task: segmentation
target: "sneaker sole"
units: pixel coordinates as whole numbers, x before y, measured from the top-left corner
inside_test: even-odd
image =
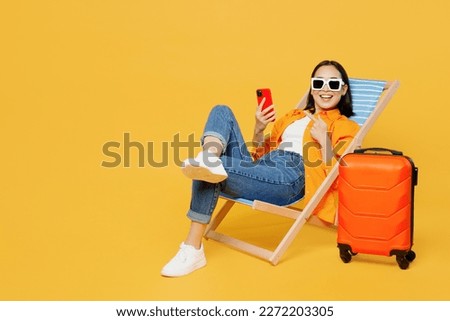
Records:
[[[218,174],[212,173],[208,168],[197,166],[193,166],[189,164],[188,164],[184,167],[182,167],[182,172],[188,177],[194,180],[198,180],[205,181],[211,183],[218,183],[224,180],[228,177],[228,175]]]

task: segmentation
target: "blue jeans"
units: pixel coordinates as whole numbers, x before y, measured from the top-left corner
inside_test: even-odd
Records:
[[[192,194],[190,208],[187,215],[192,221],[207,224],[210,220],[217,203],[220,192],[236,197],[240,197],[252,200],[259,200],[279,205],[288,205],[302,198],[304,194],[304,166],[302,156],[291,151],[275,150],[254,161],[249,153],[238,124],[230,108],[226,106],[215,106],[211,111],[207,120],[202,138],[202,143],[205,136],[214,136],[222,141],[223,149],[221,159],[228,176],[226,180],[216,184],[194,180],[192,186]]]

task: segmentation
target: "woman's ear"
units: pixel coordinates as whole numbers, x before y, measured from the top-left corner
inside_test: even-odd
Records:
[[[344,84],[342,88],[342,96],[345,96],[347,92],[348,88],[348,85],[346,84]]]

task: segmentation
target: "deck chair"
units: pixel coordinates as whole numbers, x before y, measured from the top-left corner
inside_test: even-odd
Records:
[[[256,200],[252,201],[240,198],[236,198],[223,194],[219,196],[226,201],[215,215],[206,229],[205,234],[205,238],[221,242],[231,247],[270,262],[271,264],[276,265],[296,236],[307,221],[314,222],[321,222],[318,218],[312,214],[318,204],[338,176],[338,162],[332,169],[326,178],[308,203],[304,205],[303,209],[296,208],[292,206],[280,206]],[[231,209],[237,203],[252,207],[253,209],[262,211],[289,218],[294,221],[287,232],[273,251],[218,232],[217,229]],[[360,125],[360,129],[355,137],[344,153],[348,153],[361,146],[364,138],[397,90],[399,86],[399,81],[383,81],[351,78],[350,81],[350,87],[352,92],[353,104],[353,108],[356,115],[351,118]],[[298,108],[305,108],[308,94],[308,90],[296,106]]]

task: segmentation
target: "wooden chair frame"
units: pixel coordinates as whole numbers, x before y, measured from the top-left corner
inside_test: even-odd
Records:
[[[221,233],[217,232],[217,229],[228,213],[236,202],[240,202],[233,199],[227,199],[216,215],[212,219],[205,232],[205,239],[212,239],[225,244],[231,247],[267,261],[274,265],[277,265],[282,256],[293,241],[300,230],[307,221],[320,224],[321,221],[315,216],[311,217],[314,210],[338,176],[338,162],[332,169],[328,175],[309,202],[305,206],[303,210],[280,206],[256,200],[250,203],[244,202],[243,204],[249,205],[254,209],[293,219],[293,223],[290,228],[274,251],[269,250]],[[364,138],[368,132],[389,102],[399,87],[399,80],[386,82],[382,93],[374,109],[344,153],[348,153],[361,146]],[[297,104],[297,108],[305,108],[308,96],[308,91]]]

